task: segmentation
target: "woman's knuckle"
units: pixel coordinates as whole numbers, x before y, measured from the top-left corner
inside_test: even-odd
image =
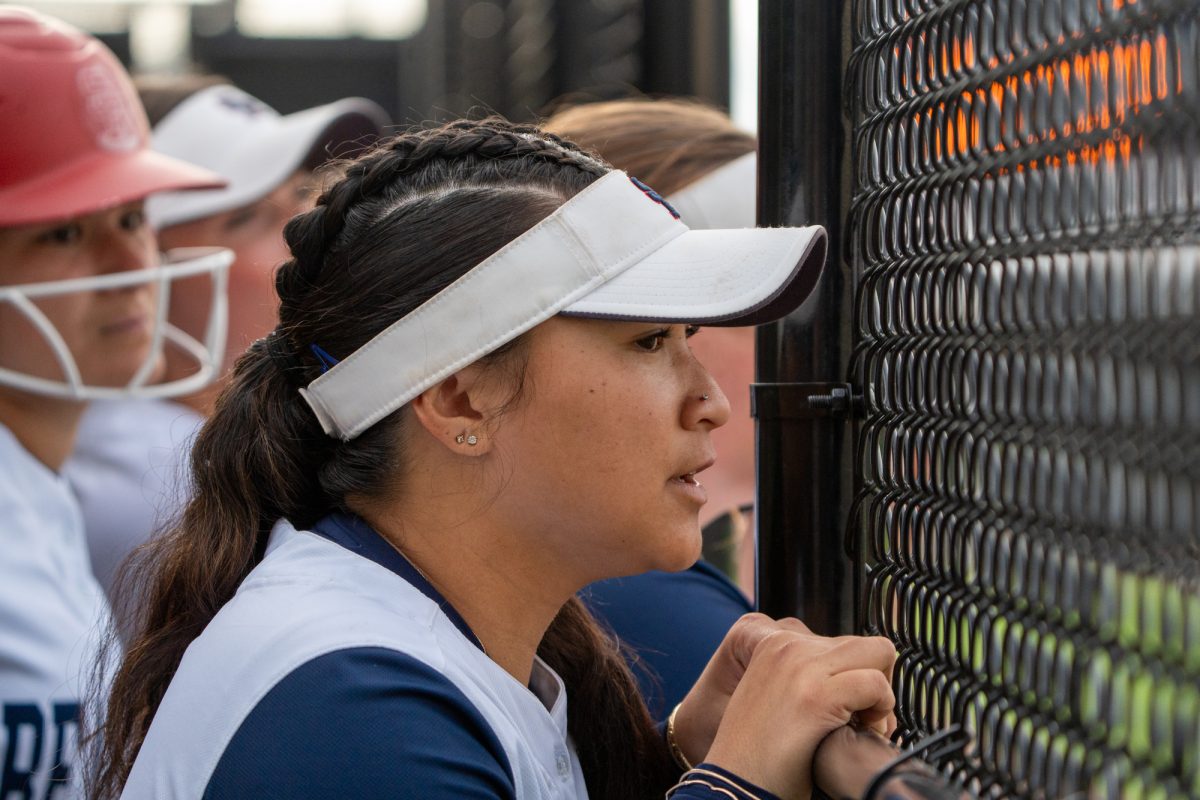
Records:
[[[748,612],[739,617],[735,624],[736,626],[745,627],[771,626],[776,623],[768,616],[760,612]]]

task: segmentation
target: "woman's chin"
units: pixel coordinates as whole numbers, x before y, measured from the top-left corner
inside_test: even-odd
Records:
[[[670,572],[677,572],[688,569],[699,560],[702,550],[702,539],[698,525],[685,536],[681,536],[676,545],[670,552],[664,552],[656,564],[648,569]]]

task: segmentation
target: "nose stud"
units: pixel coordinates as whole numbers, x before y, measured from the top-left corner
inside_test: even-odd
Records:
[[[704,402],[709,400],[710,398],[709,394],[705,393],[701,395],[700,396],[700,401]]]

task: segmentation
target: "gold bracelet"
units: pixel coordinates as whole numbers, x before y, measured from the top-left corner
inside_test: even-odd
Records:
[[[685,772],[691,770],[693,766],[686,757],[679,745],[676,738],[675,729],[675,721],[677,713],[682,703],[675,706],[667,718],[666,733],[667,742],[672,756],[674,760]]]

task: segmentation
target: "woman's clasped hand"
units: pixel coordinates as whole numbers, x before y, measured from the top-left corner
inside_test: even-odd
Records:
[[[890,736],[896,725],[891,677],[896,654],[893,643],[886,638],[849,636],[829,637],[814,634],[797,618],[774,620],[762,614],[747,614],[734,625],[695,686],[680,705],[675,718],[674,736],[688,763],[714,763],[783,798],[806,798],[812,793],[811,766],[814,753],[825,735],[849,722]]]

